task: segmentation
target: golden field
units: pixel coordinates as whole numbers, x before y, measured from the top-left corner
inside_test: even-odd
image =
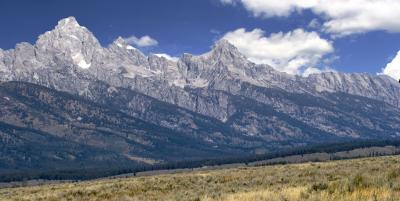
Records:
[[[71,200],[79,200],[92,201],[99,200],[122,201],[168,201],[172,200],[193,201],[298,201],[306,200],[319,201],[391,201],[400,200],[400,156],[379,157],[318,163],[311,163],[267,166],[261,167],[249,167],[215,170],[207,170],[163,175],[89,181],[74,183],[50,184],[38,186],[0,189],[0,200],[52,200],[56,201]]]

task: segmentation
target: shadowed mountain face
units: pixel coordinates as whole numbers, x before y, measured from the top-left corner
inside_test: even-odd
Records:
[[[190,160],[262,153],[311,144],[359,139],[390,139],[400,136],[400,112],[399,108],[400,86],[397,81],[385,76],[374,76],[366,74],[323,73],[302,77],[281,73],[266,65],[257,65],[247,60],[235,47],[225,40],[218,41],[210,52],[198,56],[185,54],[176,62],[154,55],[145,55],[119,38],[107,48],[102,46],[88,29],[79,25],[74,18],[70,17],[60,21],[55,29],[40,36],[35,45],[20,43],[12,50],[0,51],[0,143],[0,169],[68,167],[104,167],[117,164],[122,167],[179,160]]]
[[[1,168],[10,169],[18,168],[23,169],[28,167],[37,168],[49,168],[67,164],[72,167],[105,167],[109,164],[115,164],[121,167],[143,163],[153,163],[171,160],[184,159],[198,159],[208,157],[215,157],[220,154],[233,153],[245,153],[238,148],[231,148],[225,143],[221,145],[221,150],[214,148],[205,140],[193,131],[193,127],[206,131],[212,130],[204,126],[217,127],[210,119],[188,114],[176,107],[167,104],[155,103],[155,107],[148,112],[163,115],[168,114],[171,122],[177,121],[180,125],[179,129],[173,129],[142,120],[109,107],[86,100],[80,97],[57,91],[34,84],[17,82],[8,82],[0,85],[0,103],[2,110],[0,114],[0,132],[2,148],[0,154],[2,161]],[[138,104],[155,101],[143,95],[136,95],[132,91],[132,96],[143,99]],[[179,118],[187,122],[180,122]]]

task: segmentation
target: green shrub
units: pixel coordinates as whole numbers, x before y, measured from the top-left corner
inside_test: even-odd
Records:
[[[328,189],[328,185],[325,183],[323,183],[319,182],[321,183],[316,183],[311,186],[311,190],[314,191],[322,191]]]

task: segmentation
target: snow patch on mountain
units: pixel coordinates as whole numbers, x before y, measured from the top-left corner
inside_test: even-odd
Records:
[[[75,65],[77,65],[82,68],[85,69],[89,68],[91,65],[91,63],[87,63],[85,60],[84,55],[83,57],[82,53],[76,53],[76,54],[72,56],[72,60],[73,60]]]
[[[164,53],[160,53],[156,54],[153,54],[156,56],[167,59],[171,61],[177,62],[179,59],[178,57],[174,57]]]
[[[128,45],[127,44],[126,49],[131,50],[137,49],[133,47],[134,46]]]
[[[123,48],[123,45],[120,43],[116,43],[117,46],[121,48]]]

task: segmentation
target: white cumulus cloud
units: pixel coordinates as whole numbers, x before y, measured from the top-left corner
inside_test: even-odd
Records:
[[[289,16],[292,12],[296,11],[300,11],[303,9],[310,8],[316,4],[318,0],[234,0],[236,1],[231,0],[231,4],[235,4],[241,2],[246,9],[252,12],[254,16],[259,17],[275,17],[273,16],[284,17]],[[228,2],[224,2],[224,4],[228,4]]]
[[[394,59],[389,63],[386,66],[382,71],[382,75],[383,74],[387,75],[397,80],[399,80],[400,78],[400,51],[399,51]]]
[[[255,29],[251,31],[246,31],[243,27],[234,31],[226,33],[223,38],[227,40],[234,45],[250,60],[258,64],[268,64],[280,71],[289,73],[290,74],[303,74],[307,68],[314,68],[307,71],[309,73],[312,69],[315,73],[315,67],[324,57],[326,55],[334,51],[331,41],[326,40],[320,37],[318,33],[314,32],[307,32],[302,29],[297,29],[286,33],[278,32],[265,37],[265,32],[260,29]]]
[[[362,33],[377,30],[382,30],[390,32],[400,32],[400,11],[400,0],[326,0],[321,0],[313,9],[314,13],[319,13],[327,16],[330,19],[324,23],[324,28],[327,32],[342,36],[357,33]]]
[[[147,35],[143,36],[139,38],[133,35],[124,39],[126,42],[132,45],[139,47],[145,47],[154,46],[158,45],[158,41],[154,39]]]
[[[344,36],[357,33],[361,33],[378,30],[381,30],[389,32],[400,32],[400,2],[399,0],[229,0],[231,1],[221,0],[225,4],[230,4],[235,5],[240,3],[256,17],[263,17],[267,18],[272,17],[286,17],[295,12],[299,12],[308,9],[325,19],[323,26],[323,30],[336,36]]]

